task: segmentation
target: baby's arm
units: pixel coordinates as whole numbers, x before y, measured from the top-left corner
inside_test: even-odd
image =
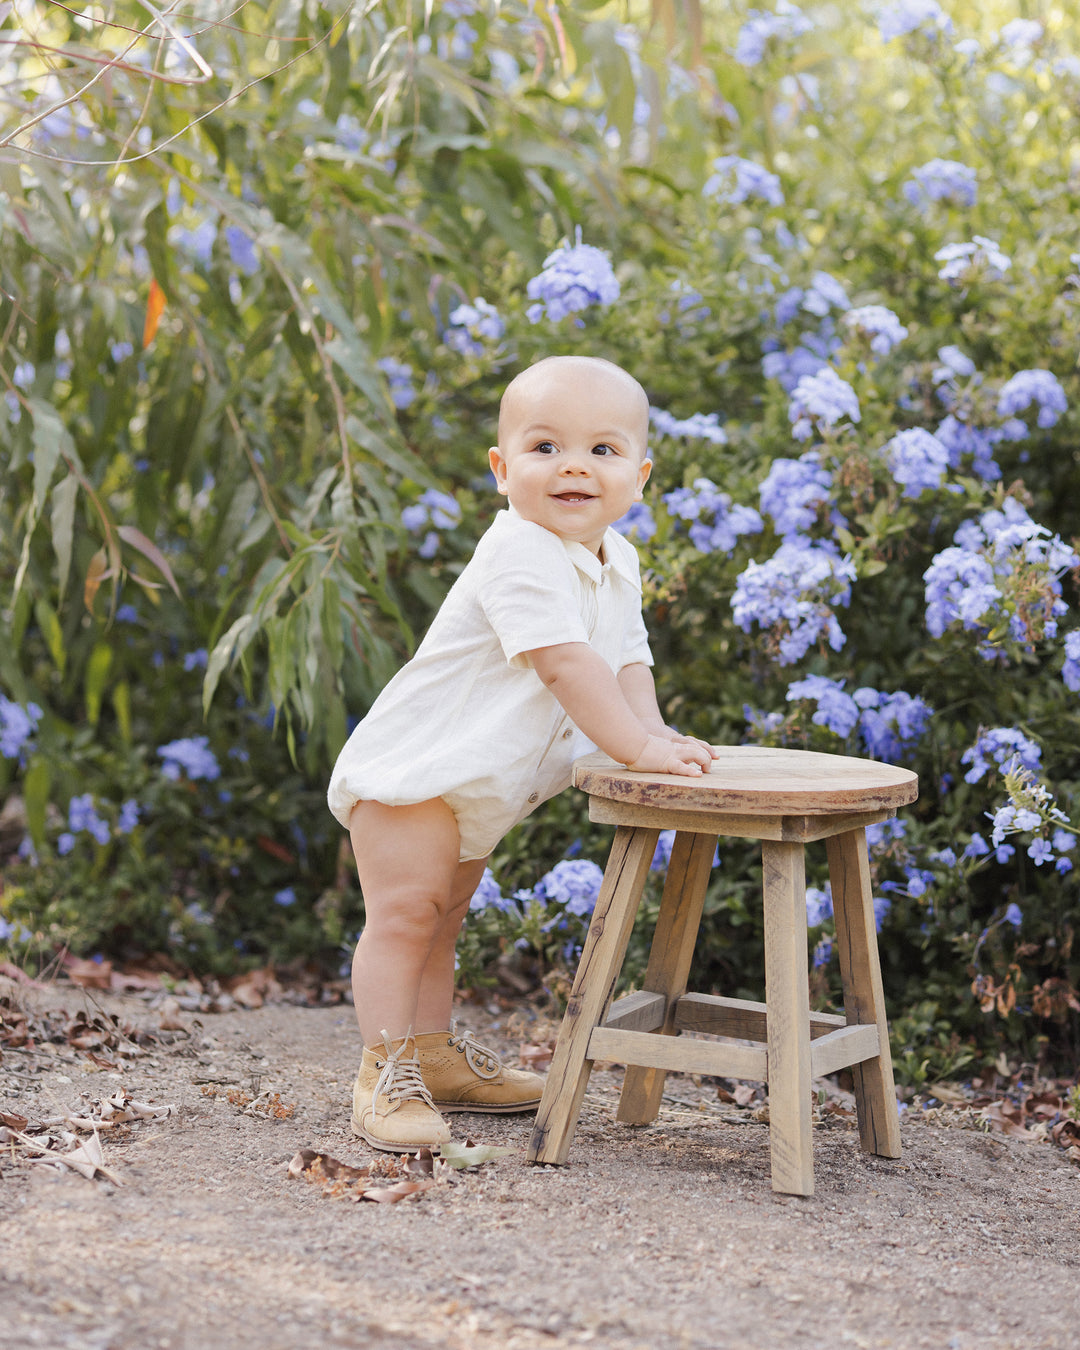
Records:
[[[584,641],[534,649],[528,654],[534,669],[575,723],[601,749],[616,760],[638,770],[694,776],[703,773],[713,757],[711,750],[700,742],[685,738],[671,739],[672,733],[664,726],[653,694],[646,693],[644,679],[628,672],[639,669],[646,674],[650,691],[653,681],[647,667],[626,667],[618,679],[603,658]]]

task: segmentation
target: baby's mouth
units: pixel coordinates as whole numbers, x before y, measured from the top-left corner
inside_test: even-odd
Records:
[[[578,491],[567,491],[555,495],[557,500],[575,503],[592,500],[592,494],[585,493]]]

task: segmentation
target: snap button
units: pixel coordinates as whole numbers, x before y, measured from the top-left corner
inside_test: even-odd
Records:
[[[573,734],[573,729],[568,727],[562,734],[562,739],[566,740],[571,738]]]
[[[528,802],[531,804],[535,804],[538,800],[539,795],[538,792],[533,792],[528,798]]]

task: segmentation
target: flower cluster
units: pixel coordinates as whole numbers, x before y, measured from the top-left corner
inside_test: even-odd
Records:
[[[1040,369],[1019,371],[1005,383],[999,392],[997,404],[998,415],[1004,418],[1014,417],[1034,403],[1038,405],[1037,425],[1044,429],[1052,427],[1067,410],[1066,396],[1058,380],[1051,372]]]
[[[656,533],[656,523],[651,509],[646,502],[634,502],[623,517],[612,523],[612,528],[625,537],[634,538],[643,543],[647,543]]]
[[[715,196],[719,202],[733,205],[741,203],[752,197],[759,198],[774,206],[783,205],[784,199],[778,176],[752,161],[733,155],[725,155],[715,159],[712,164],[713,173],[702,188],[704,196]]]
[[[684,419],[677,419],[671,413],[655,407],[650,407],[649,412],[650,420],[658,434],[681,439],[695,439],[721,445],[726,444],[728,439],[725,431],[719,423],[719,414],[715,412],[707,414],[695,413]]]
[[[972,765],[965,775],[965,781],[972,784],[978,782],[996,766],[1006,772],[1016,768],[1022,768],[1034,773],[1038,771],[1041,761],[1041,747],[1016,728],[998,727],[981,730],[975,743],[963,752],[960,763]]]
[[[830,605],[849,603],[855,572],[854,563],[828,543],[815,545],[804,539],[793,538],[782,544],[772,558],[763,563],[751,562],[737,579],[731,603],[735,622],[746,633],[755,622],[764,630],[771,630],[780,665],[792,664],[802,658],[811,647],[824,638],[833,650],[839,650],[846,640]]]
[[[534,889],[535,898],[547,903],[555,902],[562,904],[566,912],[585,918],[591,914],[599,894],[603,879],[602,869],[595,863],[584,859],[562,860],[550,871],[544,875]]]
[[[210,749],[208,736],[203,735],[179,739],[158,747],[157,753],[163,760],[163,775],[174,781],[179,780],[183,772],[192,781],[201,779],[211,781],[220,777],[220,767],[214,754]]]
[[[536,302],[527,309],[527,316],[533,324],[545,317],[553,323],[596,304],[607,305],[619,298],[620,286],[607,253],[595,247],[580,243],[580,231],[575,246],[565,245],[554,251],[545,259],[541,272],[527,282],[527,296]]]
[[[784,40],[799,36],[811,30],[815,25],[802,11],[788,0],[777,0],[776,12],[749,10],[747,20],[738,33],[734,55],[736,61],[745,66],[754,66],[762,61],[769,41],[773,39]]]
[[[19,758],[36,731],[43,711],[37,704],[28,703],[25,707],[9,700],[0,693],[0,756],[10,759]]]
[[[1014,640],[1028,645],[1038,637],[1056,637],[1058,619],[1068,610],[1061,596],[1061,574],[1080,564],[1077,554],[1056,535],[1034,522],[1016,498],[1005,497],[1002,508],[984,512],[977,521],[968,520],[955,531],[953,545],[935,556],[924,575],[927,626],[933,637],[940,637],[951,624],[959,622],[965,630],[986,631],[1002,612],[1008,617],[1008,635]],[[980,654],[991,656],[993,651],[983,649]]]
[[[913,206],[925,206],[932,202],[942,202],[959,207],[970,207],[976,203],[978,192],[975,170],[959,162],[935,158],[912,171],[912,178],[903,184],[902,190],[905,197]]]
[[[947,385],[954,386],[958,378],[970,378],[978,374],[974,361],[953,344],[938,349],[937,357],[942,364],[932,372],[932,382],[937,386]]]
[[[1007,802],[993,813],[987,813],[993,824],[991,839],[1000,860],[1005,860],[1015,850],[1003,841],[1012,834],[1029,833],[1033,836],[1026,851],[1037,867],[1051,861],[1060,874],[1073,870],[1073,861],[1064,855],[1075,847],[1075,831],[1064,812],[1058,807],[1052,793],[1036,776],[1037,768],[1024,764],[1017,755],[1002,766]]]
[[[491,908],[502,912],[514,909],[514,900],[504,897],[501,889],[490,868],[485,868],[482,878],[470,902],[469,910],[475,912]]]
[[[943,264],[938,273],[940,279],[953,283],[968,282],[980,274],[991,280],[1000,280],[1011,267],[1011,259],[1001,251],[995,241],[984,236],[974,234],[973,241],[946,245],[935,252],[934,259]]]
[[[845,416],[857,424],[861,418],[859,403],[853,388],[829,367],[824,367],[817,374],[802,377],[795,386],[789,407],[789,419],[792,423],[792,434],[796,439],[807,440],[815,430],[826,432]]]
[[[862,686],[849,695],[844,691],[844,681],[836,681],[820,675],[812,675],[790,684],[786,696],[788,701],[811,701],[818,705],[810,720],[844,738],[857,728],[866,751],[873,758],[891,762],[909,755],[925,732],[933,711],[922,699],[900,691],[888,694]]]
[[[389,385],[391,400],[396,409],[401,410],[407,408],[415,401],[416,391],[413,382],[413,368],[408,364],[387,357],[381,359],[375,364],[386,375]]]
[[[946,445],[933,434],[921,428],[911,428],[898,433],[888,441],[884,448],[885,459],[891,474],[903,490],[902,495],[908,498],[918,498],[924,491],[938,488],[950,464],[950,452]]]
[[[444,341],[448,347],[464,356],[478,356],[483,354],[487,344],[499,341],[505,333],[505,324],[495,308],[480,296],[471,302],[458,305],[448,316],[448,326],[443,335]]]
[[[722,491],[708,478],[697,478],[691,487],[678,488],[664,495],[663,500],[670,514],[679,519],[690,522],[689,535],[695,547],[703,553],[722,552],[731,554],[740,535],[759,532],[763,529],[762,517],[752,508],[733,504],[731,496]]]
[[[759,488],[760,511],[772,518],[775,530],[782,538],[808,530],[819,517],[821,506],[829,502],[833,475],[820,464],[820,457],[816,451],[808,451],[796,460],[784,458],[775,459]]]
[[[62,856],[69,854],[75,846],[77,835],[86,831],[100,845],[108,845],[113,832],[108,820],[98,814],[92,794],[85,793],[71,797],[69,804],[67,829],[58,836],[56,844],[57,853]],[[139,821],[141,812],[138,802],[129,798],[120,806],[115,833],[122,835],[131,833]]]
[[[425,559],[433,558],[441,541],[438,531],[452,529],[461,522],[461,508],[452,496],[434,489],[424,491],[417,503],[403,509],[401,513],[401,523],[411,534],[418,535],[425,532],[418,549],[419,556]]]
[[[871,305],[850,309],[843,316],[844,325],[868,341],[871,352],[879,356],[885,356],[908,335],[908,328],[901,324],[897,315],[885,306]]]
[[[1064,647],[1065,659],[1062,671],[1062,678],[1067,688],[1073,692],[1080,692],[1080,629],[1075,629],[1067,633],[1064,639]]]
[[[883,43],[918,32],[934,37],[940,34],[949,34],[952,30],[952,21],[935,0],[900,0],[887,6],[879,13],[879,30]]]

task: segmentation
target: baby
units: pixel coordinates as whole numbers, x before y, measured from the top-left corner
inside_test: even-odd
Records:
[[[610,361],[576,356],[543,359],[513,379],[501,400],[497,445],[488,454],[499,492],[509,498],[449,593],[413,659],[390,681],[340,753],[328,790],[329,807],[350,832],[367,914],[351,970],[356,1012],[365,1048],[353,1098],[353,1130],[375,1148],[395,1151],[436,1148],[451,1137],[442,1112],[514,1112],[535,1109],[543,1086],[539,1076],[511,1068],[451,1021],[456,939],[489,855],[510,828],[570,783],[572,761],[595,746],[626,766],[649,771],[699,776],[714,756],[707,744],[667,728],[656,702],[635,549],[611,527],[640,498],[652,466],[647,456],[648,400],[638,381]]]

